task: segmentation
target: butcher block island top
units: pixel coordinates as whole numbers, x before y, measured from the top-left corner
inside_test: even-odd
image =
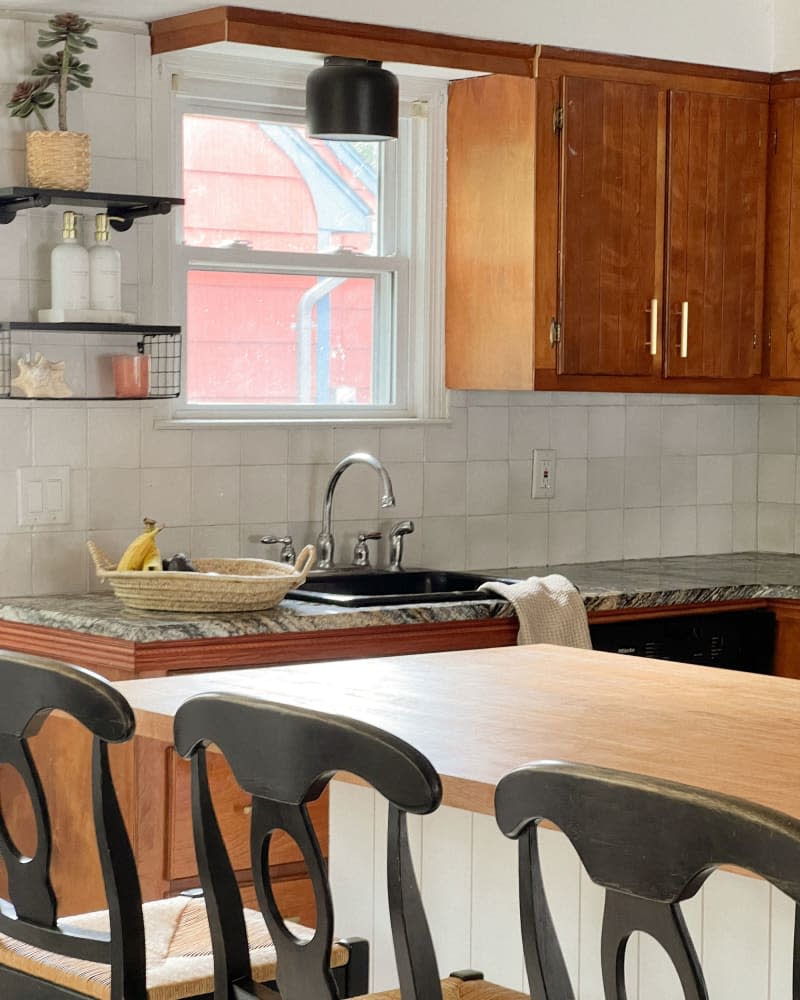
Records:
[[[535,759],[565,759],[652,775],[740,796],[800,817],[800,686],[793,680],[599,652],[541,645],[424,654],[252,670],[217,672],[121,682],[115,685],[133,705],[139,735],[171,743],[174,712],[185,699],[199,693],[226,692],[348,715],[395,733],[423,752],[442,775],[445,805],[492,815],[494,789],[500,777],[514,767]]]

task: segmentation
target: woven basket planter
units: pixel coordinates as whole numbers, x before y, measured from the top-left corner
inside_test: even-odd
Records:
[[[89,134],[66,131],[47,131],[37,130],[26,133],[26,165],[29,185],[33,187],[83,191],[89,188],[91,167]]]

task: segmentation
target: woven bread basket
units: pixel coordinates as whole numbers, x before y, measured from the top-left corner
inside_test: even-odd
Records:
[[[227,612],[265,610],[278,604],[290,590],[302,584],[316,559],[316,550],[311,544],[303,548],[294,566],[272,561],[252,558],[210,558],[192,560],[198,572],[159,571],[116,571],[116,564],[91,540],[88,545],[99,578],[109,582],[116,596],[128,607],[140,610],[199,612]]]
[[[89,187],[91,167],[90,143],[88,134],[57,130],[51,131],[36,130],[26,134],[26,166],[29,185],[33,187],[79,191],[85,191]]]

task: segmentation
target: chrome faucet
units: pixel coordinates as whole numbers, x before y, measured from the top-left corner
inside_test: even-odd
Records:
[[[372,467],[381,478],[382,492],[380,507],[394,507],[395,501],[392,484],[388,472],[381,462],[370,454],[357,452],[343,458],[336,466],[328,482],[324,498],[321,529],[317,539],[317,549],[318,553],[317,570],[331,569],[334,564],[334,538],[331,530],[333,497],[336,486],[343,472],[353,464],[365,464]]]

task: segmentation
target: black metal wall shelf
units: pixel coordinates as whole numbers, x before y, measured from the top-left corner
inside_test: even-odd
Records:
[[[0,321],[0,398],[54,400],[50,397],[12,396],[12,334],[16,331],[37,334],[80,333],[92,335],[111,335],[134,338],[137,352],[150,355],[150,389],[148,395],[140,398],[156,399],[175,398],[181,392],[182,328],[176,325],[146,324],[114,324],[87,322],[48,323],[29,321]],[[78,394],[67,397],[63,401],[118,400],[119,397],[101,391],[91,394]],[[32,335],[30,344],[15,343],[21,352],[35,347],[36,337]],[[110,362],[105,360],[106,376],[110,376]],[[88,380],[86,370],[82,374],[84,385]],[[85,370],[89,367],[84,353],[83,365]]]
[[[106,193],[22,187],[0,188],[0,224],[12,223],[18,212],[32,208],[45,208],[52,204],[91,207],[97,210],[105,208],[109,215],[117,216],[118,220],[110,223],[115,230],[122,232],[129,230],[135,219],[148,216],[169,214],[174,206],[185,204],[184,200],[177,198]]]

